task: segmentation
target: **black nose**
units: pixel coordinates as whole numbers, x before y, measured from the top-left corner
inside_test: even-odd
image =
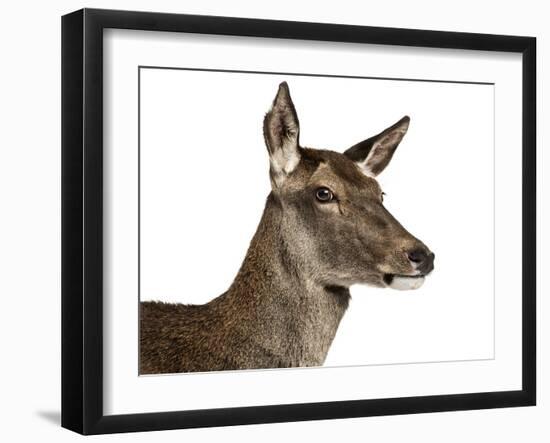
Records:
[[[415,269],[419,271],[424,274],[426,274],[432,271],[434,267],[434,261],[435,255],[427,250],[423,248],[419,248],[411,251],[407,253],[408,258],[414,265]]]

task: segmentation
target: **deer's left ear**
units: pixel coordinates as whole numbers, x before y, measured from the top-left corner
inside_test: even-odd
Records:
[[[279,186],[289,174],[291,174],[297,166],[300,160],[299,135],[299,123],[296,111],[292,101],[287,83],[283,82],[279,86],[277,94],[270,110],[265,116],[263,129],[265,141],[269,153],[271,169],[270,170],[272,179],[275,185]]]
[[[410,118],[407,115],[396,123],[383,131],[379,134],[363,141],[351,147],[343,154],[355,162],[356,162],[364,173],[369,176],[374,177],[381,173],[386,167],[390,161],[397,147],[406,133],[410,122]]]

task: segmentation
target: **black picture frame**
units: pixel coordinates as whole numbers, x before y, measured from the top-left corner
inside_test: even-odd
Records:
[[[536,117],[536,38],[526,37],[386,28],[158,13],[83,9],[62,17],[62,426],[83,434],[94,434],[341,418],[536,405]],[[522,198],[522,249],[522,390],[513,391],[476,393],[264,406],[106,416],[103,412],[102,274],[103,258],[103,150],[102,146],[103,128],[103,30],[108,28],[310,40],[437,48],[447,48],[521,53],[523,66],[522,129]]]

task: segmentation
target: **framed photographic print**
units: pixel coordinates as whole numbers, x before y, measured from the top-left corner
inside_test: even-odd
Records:
[[[536,205],[535,166],[535,38],[233,18],[84,9],[62,17],[62,426],[84,434],[91,434],[535,405]]]

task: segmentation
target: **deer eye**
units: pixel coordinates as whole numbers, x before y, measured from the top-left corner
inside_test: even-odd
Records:
[[[331,201],[335,198],[331,190],[325,187],[321,187],[316,190],[316,191],[315,195],[317,200],[323,203],[326,203]]]

